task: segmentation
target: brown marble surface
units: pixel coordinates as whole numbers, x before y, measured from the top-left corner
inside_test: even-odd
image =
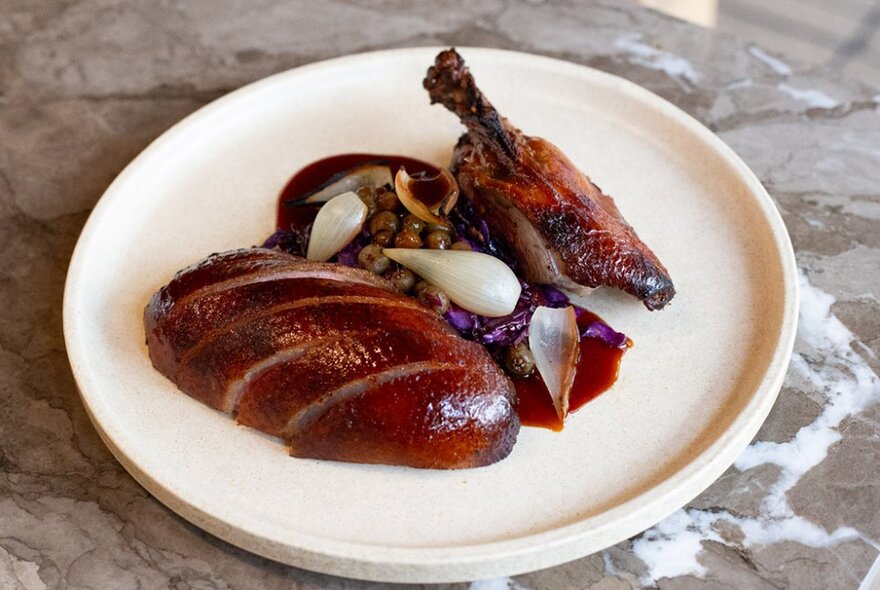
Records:
[[[543,572],[471,584],[474,589],[528,588],[661,589],[744,588],[851,589],[872,587],[870,569],[877,571],[880,530],[880,129],[880,91],[731,39],[620,2],[464,2],[219,0],[0,0],[0,589],[80,588],[84,589],[371,588],[378,585],[318,575],[263,560],[199,531],[156,502],[115,462],[86,418],[68,367],[61,332],[61,291],[70,254],[88,213],[112,178],[149,142],[177,120],[224,93],[272,73],[323,58],[384,47],[453,44],[510,48],[572,60],[629,78],[677,104],[718,133],[752,166],[775,200],[791,233],[802,275],[802,316],[793,364],[775,408],[753,444],[729,471],[690,505],[642,535],[600,553]]]

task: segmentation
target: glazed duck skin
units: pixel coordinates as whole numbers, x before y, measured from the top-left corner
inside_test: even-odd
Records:
[[[239,422],[286,440],[294,457],[447,469],[478,467],[496,462],[510,453],[520,428],[512,385],[481,345],[464,340],[438,315],[396,291],[387,280],[362,270],[311,262],[277,251],[256,248],[216,254],[181,271],[154,295],[144,311],[148,351],[155,367],[184,392],[207,405],[236,417]]]
[[[575,290],[602,286],[616,287],[638,298],[651,310],[661,309],[674,297],[675,290],[667,270],[621,215],[612,198],[601,191],[554,145],[543,139],[525,135],[500,115],[478,89],[462,58],[453,48],[439,53],[424,81],[432,102],[441,104],[459,117],[468,130],[459,140],[453,156],[453,170],[461,188],[494,232],[503,236],[516,255],[525,279]]]

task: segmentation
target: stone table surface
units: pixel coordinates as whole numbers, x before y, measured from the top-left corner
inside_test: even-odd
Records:
[[[880,548],[880,137],[880,92],[715,33],[622,2],[514,1],[408,3],[403,1],[157,0],[0,0],[0,589],[372,588],[378,585],[314,574],[261,559],[198,530],[158,503],[121,468],[95,434],[79,399],[65,355],[61,325],[62,287],[72,249],[91,208],[114,176],[148,143],[179,119],[232,89],[275,72],[329,57],[385,47],[452,44],[509,48],[562,58],[629,78],[680,106],[713,130],[743,157],[770,191],[789,229],[797,255],[803,299],[796,352],[778,402],[752,445],[722,477],[686,507],[636,538],[569,564],[515,578],[474,582],[475,589],[527,588],[662,589],[735,588],[857,589],[871,587]]]

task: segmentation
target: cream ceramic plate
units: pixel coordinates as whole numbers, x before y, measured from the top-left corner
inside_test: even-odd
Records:
[[[390,581],[446,581],[476,579],[543,568],[591,553],[642,531],[688,501],[722,473],[753,436],[775,400],[790,355],[796,323],[796,276],[791,244],[778,214],[759,182],[734,153],[706,129],[677,108],[632,83],[592,69],[542,57],[487,49],[461,49],[481,86],[500,111],[526,133],[550,138],[613,197],[626,217],[669,268],[679,293],[668,309],[650,314],[638,301],[607,290],[591,298],[590,307],[635,341],[614,388],[573,416],[562,434],[526,427],[509,458],[486,469],[447,472],[290,459],[283,445],[191,400],[151,367],[144,343],[141,311],[151,294],[181,268],[213,252],[256,244],[272,232],[277,194],[297,169],[321,157],[344,152],[399,153],[446,165],[462,126],[441,106],[430,106],[420,83],[437,50],[409,49],[345,57],[291,70],[243,88],[198,111],[167,132],[130,164],[101,198],[80,239],[68,274],[63,323],[69,356],[85,404],[98,431],[120,462],[152,494],[186,519],[229,542],[278,561],[343,576]]]

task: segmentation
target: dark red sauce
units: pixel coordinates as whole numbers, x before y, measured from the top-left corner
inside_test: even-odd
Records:
[[[438,202],[446,193],[436,196],[440,182],[433,181],[438,177],[442,180],[436,167],[423,161],[403,156],[355,153],[332,156],[317,161],[303,168],[290,179],[280,195],[277,222],[277,229],[290,229],[291,225],[299,227],[312,223],[320,207],[316,205],[304,205],[298,202],[305,196],[319,188],[335,176],[367,163],[386,163],[391,167],[392,178],[400,167],[405,167],[406,171],[416,182],[413,192],[429,206]]]
[[[403,156],[371,154],[346,154],[329,157],[312,163],[295,174],[287,184],[280,195],[277,222],[278,230],[304,226],[314,221],[319,205],[304,205],[298,202],[335,176],[366,163],[388,163],[394,177],[400,167],[405,167],[413,181],[412,192],[428,206],[436,205],[446,194],[448,187],[436,167],[425,162]],[[616,380],[624,350],[607,346],[596,338],[585,338],[580,341],[580,357],[570,399],[570,412],[574,412],[611,387]],[[539,375],[536,371],[530,378],[513,378],[518,397],[518,412],[523,425],[541,427],[559,431],[564,425],[558,418],[551,397]],[[603,321],[591,312],[580,313],[578,323],[583,328],[593,321]]]
[[[430,208],[440,205],[443,200],[449,193],[451,187],[445,176],[439,172],[421,171],[412,174],[408,165],[406,169],[411,179],[408,184],[410,192],[420,201]]]
[[[621,359],[626,350],[608,346],[595,338],[583,338],[580,343],[580,356],[570,398],[570,412],[574,412],[611,387],[617,378]],[[513,379],[518,396],[518,413],[523,425],[542,427],[557,431],[562,430],[563,424],[558,417],[552,399],[540,375],[535,371],[530,377]],[[579,326],[583,328],[593,321],[603,321],[598,316],[590,312],[583,312],[578,319]]]

